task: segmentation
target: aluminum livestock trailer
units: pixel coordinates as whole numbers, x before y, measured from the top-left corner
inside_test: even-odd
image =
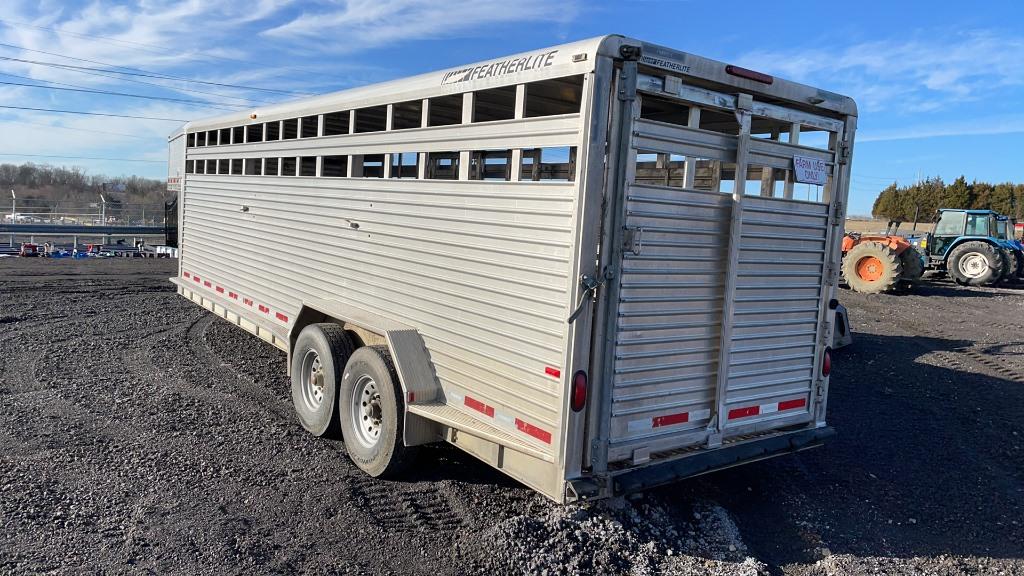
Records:
[[[851,98],[622,36],[608,36],[187,124],[170,137],[170,185],[179,192],[180,271],[173,281],[181,295],[287,352],[297,419],[314,435],[340,429],[354,463],[373,476],[390,475],[408,467],[416,446],[447,441],[559,502],[604,497],[818,445],[831,433],[825,420],[839,254],[857,112]]]

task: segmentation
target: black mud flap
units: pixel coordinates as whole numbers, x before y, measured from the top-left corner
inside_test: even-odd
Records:
[[[619,475],[614,478],[613,489],[615,495],[631,493],[667,484],[682,479],[703,474],[730,467],[820,446],[836,433],[830,426],[816,429],[789,433],[712,450],[659,464],[655,464]]]

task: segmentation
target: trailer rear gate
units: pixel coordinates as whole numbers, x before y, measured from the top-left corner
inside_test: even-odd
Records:
[[[664,76],[641,75],[639,98],[671,99],[688,125],[643,119],[634,105],[624,219],[624,246],[618,295],[608,449],[608,461],[646,462],[651,455],[705,443],[713,446],[730,437],[812,421],[819,346],[826,335],[822,325],[831,285],[826,284],[832,238],[830,212],[834,174],[823,191],[823,202],[793,200],[785,186],[794,155],[822,159],[833,173],[840,168],[832,151],[750,136],[752,121],[766,126],[791,116],[785,108],[764,105],[747,112],[737,108],[737,97],[681,85],[676,93],[666,93]],[[742,114],[734,135],[701,129],[701,114],[710,111]],[[834,149],[842,137],[843,123],[793,111],[792,115],[833,129],[829,141]],[[653,164],[638,159],[655,156]]]

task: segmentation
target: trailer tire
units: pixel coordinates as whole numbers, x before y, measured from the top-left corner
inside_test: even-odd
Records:
[[[392,477],[401,473],[408,465],[416,450],[404,445],[403,437],[405,403],[395,367],[386,346],[366,346],[354,351],[345,368],[340,386],[339,411],[344,440],[349,457],[357,466],[369,475],[375,477]]]
[[[893,290],[899,281],[903,270],[903,266],[900,258],[892,248],[877,242],[865,242],[850,249],[843,259],[842,264],[842,273],[848,284],[853,290],[863,293],[879,293]]]
[[[336,436],[340,429],[337,411],[337,394],[342,370],[355,350],[352,341],[341,326],[330,323],[310,324],[302,330],[293,349],[291,377],[291,390],[293,403],[300,425],[315,436]]]
[[[990,286],[998,283],[1001,279],[1006,266],[1004,257],[1000,250],[987,242],[969,241],[957,246],[950,252],[947,262],[947,270],[950,275],[958,284],[972,286]]]

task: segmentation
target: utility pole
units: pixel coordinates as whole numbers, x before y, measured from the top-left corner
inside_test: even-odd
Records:
[[[105,211],[106,213],[106,202],[104,197],[102,193],[99,195],[101,202],[101,225],[106,225]]]

